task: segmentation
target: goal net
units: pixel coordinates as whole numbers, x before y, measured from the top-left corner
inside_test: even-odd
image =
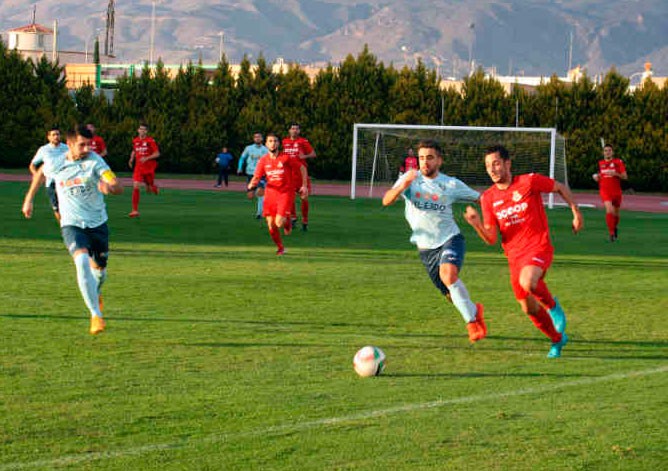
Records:
[[[417,157],[417,143],[423,139],[434,139],[441,145],[444,155],[442,172],[458,178],[472,187],[482,189],[490,186],[491,182],[486,172],[483,159],[485,149],[496,144],[501,144],[508,149],[512,159],[513,174],[540,173],[567,184],[567,179],[565,139],[552,128],[519,128],[374,124],[355,124],[354,128],[350,198],[363,197],[379,197],[396,181],[403,166],[409,149],[413,149]],[[551,194],[548,205],[552,207],[553,200]]]

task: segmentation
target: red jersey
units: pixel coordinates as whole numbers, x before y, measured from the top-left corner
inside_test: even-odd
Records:
[[[500,190],[494,185],[483,193],[481,197],[481,202],[484,224],[499,227],[502,239],[502,245],[508,259],[514,259],[532,252],[554,251],[550,240],[548,223],[542,200],[541,193],[548,193],[553,191],[556,180],[537,174],[525,174],[513,177],[511,184],[506,190]]]
[[[613,172],[622,173],[626,172],[625,166],[622,160],[617,158],[614,158],[608,161],[604,159],[599,160],[598,164],[599,170],[599,190],[601,194],[610,195],[621,195],[622,191],[620,178],[612,175]]]
[[[295,168],[299,169],[299,165],[285,153],[281,152],[276,158],[272,158],[270,154],[266,154],[259,160],[254,173],[254,177],[258,178],[266,177],[266,188],[281,192],[293,192],[292,177]]]
[[[305,167],[308,167],[306,160],[299,158],[300,154],[308,155],[314,151],[314,150],[308,140],[302,137],[298,137],[294,140],[288,137],[288,138],[283,139],[282,144],[284,153],[298,162]],[[302,178],[300,170],[298,166],[293,166],[293,181],[295,185],[301,187]]]
[[[152,137],[147,137],[143,139],[136,137],[132,141],[133,150],[135,154],[135,168],[140,167],[143,172],[148,172],[155,171],[157,164],[157,160],[153,159],[143,163],[141,162],[141,158],[149,156],[160,151],[155,141]]]
[[[411,156],[407,156],[404,161],[404,164],[402,170],[403,172],[407,172],[413,169],[418,170],[419,168],[418,159],[415,157]]]
[[[106,145],[104,141],[100,136],[96,135],[91,139],[90,143],[89,148],[93,151],[100,155],[106,150]]]

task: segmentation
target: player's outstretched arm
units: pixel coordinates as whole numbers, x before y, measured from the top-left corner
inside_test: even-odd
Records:
[[[559,194],[570,207],[572,211],[573,215],[572,229],[574,233],[579,232],[584,226],[584,222],[583,217],[576,202],[572,193],[569,188],[565,185],[559,182],[555,182],[553,191]]]
[[[33,175],[29,189],[25,196],[24,201],[22,208],[22,212],[27,219],[31,218],[33,211],[33,204],[34,198],[38,190],[45,180],[43,173],[43,169],[41,166]]]
[[[492,226],[484,225],[477,210],[471,206],[467,206],[464,216],[465,220],[471,225],[482,240],[489,245],[493,245],[496,244],[498,237],[496,227]]]
[[[392,188],[385,193],[383,197],[382,202],[383,206],[388,206],[394,203],[405,190],[409,188],[412,183],[418,176],[418,170],[412,169],[403,176],[400,184]]]
[[[135,153],[136,152],[132,151],[130,156],[129,163],[128,161],[129,168],[133,168],[134,161],[135,157]]]

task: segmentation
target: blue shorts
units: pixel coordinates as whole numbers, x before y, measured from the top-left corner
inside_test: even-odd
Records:
[[[45,187],[47,195],[49,199],[53,212],[59,212],[59,204],[55,185],[55,181],[50,185]]]
[[[462,234],[457,234],[440,247],[433,249],[419,250],[421,260],[426,269],[429,276],[435,286],[443,295],[447,295],[449,291],[440,278],[440,266],[444,264],[453,264],[461,271],[463,265],[466,249],[465,244],[465,240]]]
[[[82,228],[75,226],[63,226],[61,229],[63,240],[70,254],[73,255],[77,250],[86,249],[97,265],[104,269],[107,265],[109,246],[109,232],[107,224],[105,223],[94,228]]]

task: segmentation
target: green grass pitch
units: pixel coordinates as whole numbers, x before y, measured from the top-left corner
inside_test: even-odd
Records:
[[[431,285],[408,238],[402,203],[383,209],[378,201],[313,196],[310,232],[286,237],[287,255],[279,259],[264,227],[252,217],[252,206],[241,194],[166,190],[160,196],[142,195],[140,220],[129,220],[130,192],[108,199],[112,245],[108,280],[104,290],[108,330],[98,337],[89,336],[87,315],[76,285],[74,269],[41,190],[33,220],[23,220],[19,210],[27,184],[0,183],[0,471],[20,469],[162,470],[166,469],[557,470],[662,469],[668,459],[668,296],[668,216],[623,211],[618,244],[607,243],[602,211],[584,210],[586,231],[573,237],[567,209],[549,211],[557,257],[546,281],[568,313],[570,342],[560,360],[545,359],[550,343],[531,324],[512,297],[505,260],[498,247],[484,247],[467,225],[468,254],[462,276],[474,300],[485,303],[489,337],[469,347],[464,322]],[[382,347],[388,358],[384,376],[360,380],[352,370],[354,351],[368,343]]]

